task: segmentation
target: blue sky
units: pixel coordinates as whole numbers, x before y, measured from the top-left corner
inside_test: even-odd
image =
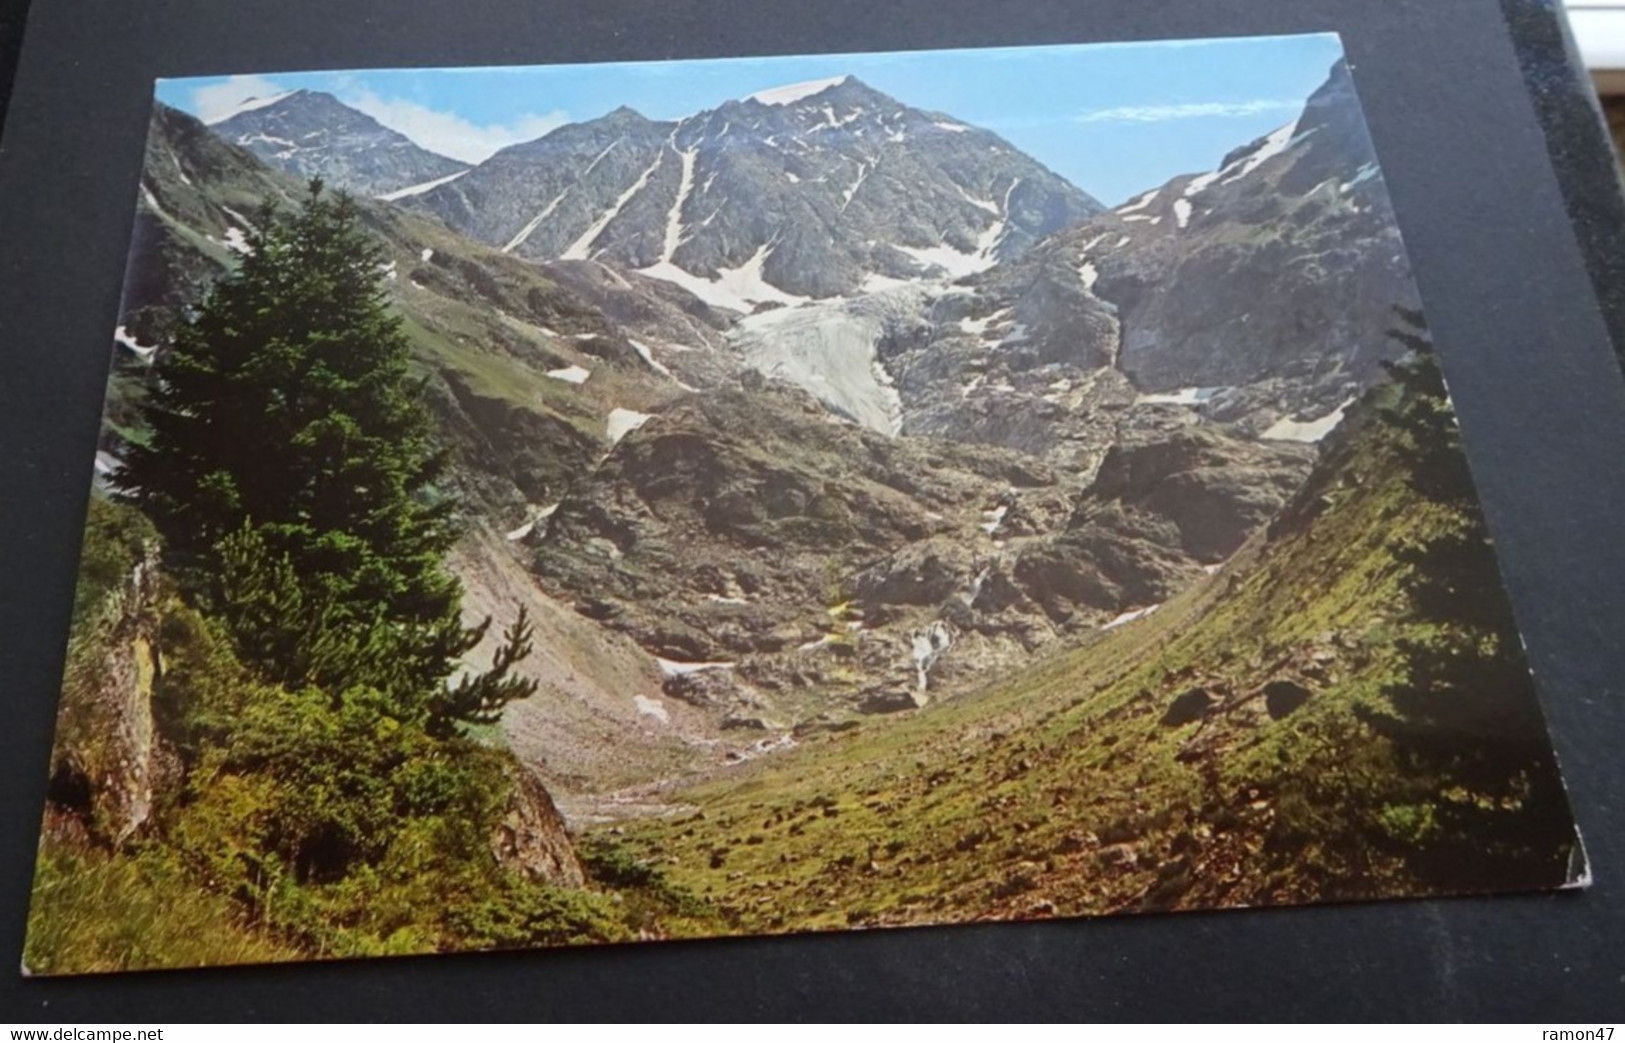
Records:
[[[327,91],[432,150],[476,162],[506,144],[533,139],[566,122],[592,119],[625,104],[655,119],[674,119],[772,86],[851,74],[903,102],[993,130],[1110,206],[1177,174],[1210,170],[1227,151],[1291,121],[1343,51],[1335,34],[1214,40],[475,69],[366,70],[164,79],[156,86],[158,99],[209,120],[247,98],[298,88]]]

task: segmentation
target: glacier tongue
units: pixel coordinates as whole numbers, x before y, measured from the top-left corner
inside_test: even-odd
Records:
[[[829,408],[889,437],[900,433],[902,415],[901,399],[875,350],[890,324],[905,316],[922,314],[932,292],[929,286],[908,285],[854,299],[836,299],[765,312],[742,319],[733,338],[745,361],[767,376],[791,382],[811,393]]]

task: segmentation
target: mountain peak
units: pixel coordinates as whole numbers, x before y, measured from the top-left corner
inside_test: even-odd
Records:
[[[301,178],[320,176],[338,188],[364,195],[385,195],[435,182],[467,169],[468,164],[431,152],[328,93],[302,89],[246,100],[228,114],[209,123],[210,129],[218,136]]]
[[[243,100],[226,112],[205,121],[208,126],[218,125],[245,113],[279,104],[298,95],[311,93],[304,89],[295,89],[277,92],[269,95],[251,97]]]
[[[824,92],[832,88],[856,81],[849,74],[836,77],[799,82],[768,89],[751,94],[744,100],[757,102],[763,105],[774,106],[789,105]]]
[[[636,109],[623,104],[610,111],[602,119],[607,121],[621,123],[646,123],[653,122]]]

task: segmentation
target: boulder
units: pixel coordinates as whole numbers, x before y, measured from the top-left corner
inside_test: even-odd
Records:
[[[928,698],[923,692],[901,685],[879,686],[864,691],[860,696],[857,708],[859,712],[866,714],[888,714],[917,709],[926,704]]]
[[[1263,689],[1266,708],[1271,719],[1278,720],[1288,716],[1300,708],[1308,701],[1312,694],[1311,690],[1299,683],[1288,679],[1279,679],[1268,682]]]
[[[1170,727],[1179,727],[1202,719],[1221,702],[1221,697],[1206,688],[1199,687],[1188,690],[1174,699],[1161,719],[1161,724]]]

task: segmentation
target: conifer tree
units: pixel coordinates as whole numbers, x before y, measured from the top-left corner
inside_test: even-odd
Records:
[[[1403,679],[1386,687],[1393,713],[1370,718],[1377,730],[1390,738],[1419,774],[1436,778],[1442,798],[1433,805],[1426,844],[1433,864],[1457,887],[1465,880],[1485,886],[1505,886],[1506,881],[1561,874],[1570,840],[1561,784],[1507,594],[1502,584],[1444,380],[1419,313],[1401,311],[1402,326],[1389,334],[1410,353],[1387,368],[1402,392],[1384,418],[1399,430],[1408,486],[1436,509],[1437,519],[1430,531],[1407,538],[1396,547],[1396,557],[1407,569],[1400,582],[1416,626],[1396,644],[1406,670]]]
[[[459,625],[460,586],[441,563],[455,537],[449,500],[436,500],[433,485],[442,463],[410,364],[410,349],[399,320],[387,310],[382,251],[361,227],[359,209],[346,195],[329,196],[315,179],[298,213],[262,210],[240,266],[217,282],[155,366],[155,385],[144,414],[151,440],[132,449],[119,483],[161,530],[175,568],[230,626],[242,658],[270,680],[287,685],[315,684],[334,692],[361,684],[394,697],[403,713],[455,712],[466,704],[439,694],[457,659],[484,634]],[[530,693],[522,682],[487,687],[511,698]]]

